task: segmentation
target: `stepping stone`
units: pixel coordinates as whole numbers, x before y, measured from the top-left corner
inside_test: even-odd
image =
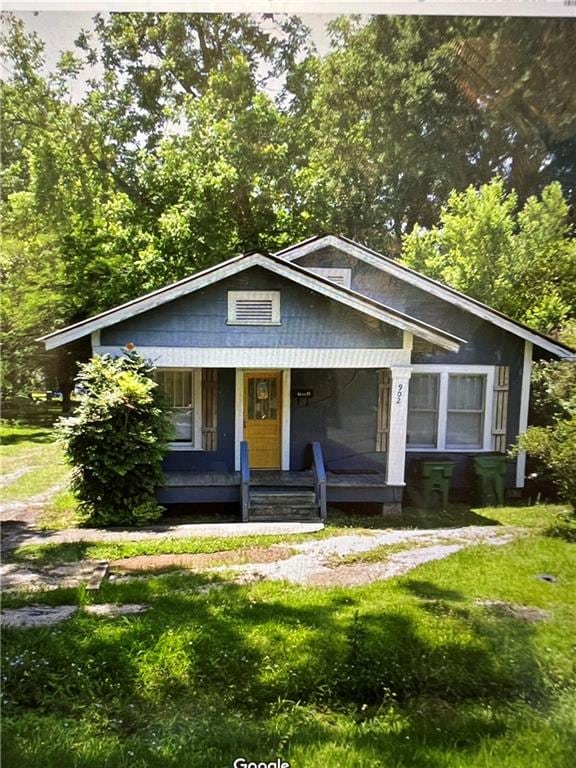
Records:
[[[149,610],[150,606],[143,604],[95,604],[93,605],[85,605],[83,608],[84,612],[94,616],[103,617],[113,617],[121,615],[137,614],[145,612]]]
[[[44,605],[32,605],[23,608],[3,610],[1,614],[1,622],[4,627],[23,628],[45,627],[57,623],[61,622],[71,617],[77,610],[77,606],[61,606],[55,607]]]

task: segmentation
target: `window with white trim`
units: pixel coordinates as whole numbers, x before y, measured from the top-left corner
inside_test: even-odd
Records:
[[[345,268],[307,267],[310,271],[336,284],[349,289],[351,285],[351,268]]]
[[[171,418],[175,431],[172,444],[175,447],[180,447],[201,449],[201,369],[156,369],[156,379],[159,386],[167,398],[171,411]]]
[[[280,325],[280,291],[228,291],[228,324],[239,325]]]
[[[494,373],[492,368],[476,366],[469,370],[458,366],[425,370],[414,369],[409,386],[407,434],[407,449],[458,451],[475,450],[491,450],[490,416]]]

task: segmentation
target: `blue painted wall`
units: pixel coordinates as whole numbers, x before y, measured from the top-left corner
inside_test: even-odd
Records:
[[[307,449],[311,442],[320,440],[328,469],[356,469],[384,471],[386,465],[385,454],[376,452],[376,420],[378,391],[377,374],[376,370],[330,370],[318,369],[312,370],[294,369],[292,373],[292,389],[313,389],[313,397],[308,401],[291,396],[291,450],[290,463],[291,469],[299,470],[308,467]]]
[[[132,318],[102,331],[100,340],[103,345],[124,345],[129,342],[145,346],[240,347],[351,348],[402,348],[402,334],[399,330],[261,268],[253,268],[207,288]],[[227,294],[228,290],[279,290],[281,294],[281,326],[227,326]]]
[[[217,450],[213,452],[176,450],[169,453],[165,459],[163,467],[164,471],[186,471],[211,472],[234,471],[235,389],[235,371],[231,369],[219,369],[218,374],[218,411],[217,434]]]
[[[510,367],[510,382],[507,427],[507,441],[510,445],[515,440],[518,430],[524,346],[523,340],[491,323],[485,321],[416,287],[387,274],[366,263],[332,248],[326,248],[297,260],[303,266],[335,266],[352,268],[352,288],[389,306],[463,338],[467,343],[458,353],[448,352],[415,338],[412,362],[423,364],[460,364],[501,365]],[[466,484],[466,459],[460,454],[455,454],[457,467],[455,483]],[[508,477],[508,486],[514,486],[514,462],[510,462]],[[408,472],[412,469],[411,465],[417,458],[414,453],[407,453]],[[425,454],[429,457],[436,454]]]

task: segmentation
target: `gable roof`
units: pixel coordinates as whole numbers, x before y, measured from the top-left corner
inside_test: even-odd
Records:
[[[327,247],[333,247],[373,266],[397,278],[461,308],[508,331],[561,358],[574,358],[574,350],[564,344],[509,318],[504,314],[446,285],[424,275],[404,265],[340,235],[326,234],[305,240],[297,244],[278,251],[275,255],[292,262],[304,256]]]
[[[44,341],[46,349],[57,348],[78,339],[211,285],[253,267],[261,267],[369,316],[413,334],[449,351],[456,351],[466,342],[462,339],[380,303],[352,290],[339,286],[304,268],[277,256],[257,252],[236,257],[177,282],[58,331],[46,335],[37,340]]]

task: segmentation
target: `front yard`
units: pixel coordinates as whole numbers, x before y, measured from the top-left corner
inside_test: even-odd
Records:
[[[79,561],[181,554],[208,558],[194,572],[175,564],[166,573],[130,572],[90,593],[83,585],[34,593],[10,592],[4,598],[4,610],[35,604],[79,606],[71,618],[50,627],[2,630],[3,755],[6,764],[26,768],[182,768],[228,768],[239,757],[258,762],[284,758],[292,768],[371,768],[397,766],[416,768],[561,768],[571,766],[576,745],[575,611],[576,565],[569,529],[557,522],[563,506],[475,510],[453,509],[436,517],[414,510],[409,521],[431,528],[482,522],[491,532],[523,531],[500,546],[477,543],[397,576],[354,587],[305,586],[284,580],[250,579],[232,570],[231,558],[238,563],[287,558],[306,542],[326,544],[343,535],[373,536],[383,520],[339,519],[326,530],[311,536],[157,540],[113,543],[76,543],[21,547],[7,556],[14,564],[51,567]],[[332,570],[387,565],[408,546],[401,541],[329,560]],[[136,604],[148,607],[143,613],[118,617],[88,613],[89,605]]]

